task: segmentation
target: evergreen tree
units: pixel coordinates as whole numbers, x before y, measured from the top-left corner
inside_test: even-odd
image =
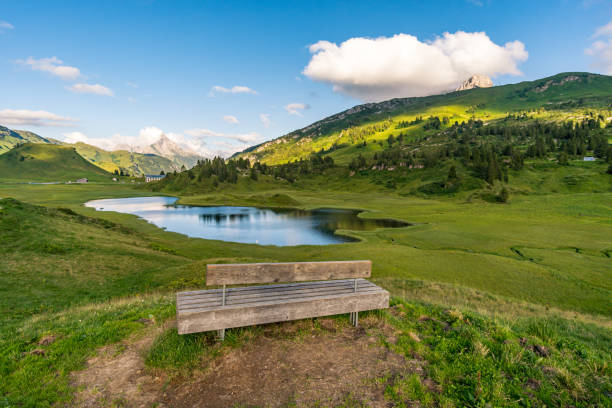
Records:
[[[452,181],[457,179],[457,174],[455,165],[452,165],[449,170],[448,177],[447,175],[447,180]]]
[[[499,201],[503,203],[505,203],[508,201],[509,197],[509,192],[505,186],[504,186],[500,192],[498,198]]]

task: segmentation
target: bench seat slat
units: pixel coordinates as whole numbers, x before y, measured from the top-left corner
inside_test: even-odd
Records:
[[[349,288],[324,291],[306,291],[299,293],[280,293],[273,296],[253,297],[234,299],[226,299],[226,306],[234,306],[258,303],[266,303],[270,301],[286,299],[292,299],[299,300],[302,298],[310,298],[318,296],[329,296],[353,293],[359,294],[379,291],[382,289],[374,287],[360,289],[356,292]],[[177,303],[178,310],[183,311],[190,309],[205,308],[217,308],[222,306],[222,300],[220,299],[197,302],[185,303]]]
[[[222,307],[185,311],[177,310],[177,322],[179,334],[183,334],[277,322],[363,311],[387,308],[389,304],[389,293],[381,289],[362,293],[351,293],[335,295],[316,296],[309,298],[273,300],[266,302],[259,302],[248,306],[242,305],[227,305]]]
[[[279,294],[288,293],[301,293],[305,291],[318,291],[339,290],[348,289],[353,290],[354,286],[353,281],[349,282],[335,283],[332,281],[325,285],[312,285],[304,284],[297,286],[281,286],[273,288],[260,287],[260,290],[242,291],[236,291],[229,288],[226,292],[226,300],[254,297],[274,296]],[[184,296],[179,294],[178,299],[179,303],[184,304],[203,301],[212,301],[216,300],[221,301],[222,297],[222,292],[211,292],[203,291],[198,295]],[[358,289],[375,287],[375,285],[365,280],[358,280],[357,285]]]
[[[352,283],[355,279],[338,279],[340,280],[324,281],[315,281],[305,282],[287,283],[270,285],[248,286],[244,286],[228,288],[227,287],[226,292],[230,290],[235,291],[247,291],[265,289],[272,289],[280,287],[285,287],[307,285],[328,285],[332,283]],[[216,289],[207,289],[203,290],[189,291],[179,292],[178,295],[183,296],[191,296],[209,292],[212,293],[216,292],[221,293],[224,289],[218,288]],[[369,282],[365,279],[357,279],[358,281]]]

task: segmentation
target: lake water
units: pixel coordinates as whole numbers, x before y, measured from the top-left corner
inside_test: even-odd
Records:
[[[174,205],[178,198],[172,197],[137,197],[135,198],[108,199],[89,201],[85,205],[100,211],[112,211],[136,215],[161,228],[193,237],[243,243],[252,243],[264,245],[290,246],[299,245],[324,245],[354,241],[352,238],[335,234],[336,230],[342,229],[358,231],[371,230],[383,227],[403,227],[409,224],[393,220],[362,219],[358,217],[358,211],[339,209],[320,209],[308,211],[293,209],[271,209],[251,207],[223,206],[204,207],[196,206]]]

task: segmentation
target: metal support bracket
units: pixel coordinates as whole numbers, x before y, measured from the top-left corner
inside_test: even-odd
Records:
[[[226,286],[224,283],[222,293],[222,306],[225,306],[226,304]],[[218,330],[218,336],[221,342],[225,341],[224,340],[225,334],[225,329],[222,329]]]

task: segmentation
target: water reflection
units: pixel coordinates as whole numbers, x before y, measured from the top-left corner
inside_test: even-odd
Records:
[[[266,209],[262,208],[225,206],[205,207],[174,205],[177,199],[173,197],[139,197],[135,198],[95,200],[84,204],[101,211],[113,211],[134,214],[162,228],[194,237],[244,243],[255,243],[265,245],[289,246],[298,245],[325,245],[352,241],[352,238],[334,234],[338,229],[360,231],[384,227],[402,227],[409,224],[393,220],[365,219],[357,217],[358,211],[338,209],[319,209],[310,211],[291,209]]]

